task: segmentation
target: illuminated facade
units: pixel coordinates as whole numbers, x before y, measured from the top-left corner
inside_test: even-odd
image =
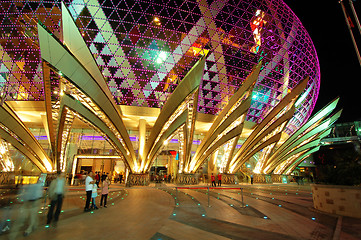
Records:
[[[277,146],[282,134],[291,135],[303,126],[309,118],[317,99],[320,83],[319,63],[311,39],[296,16],[282,1],[172,1],[161,3],[154,1],[115,1],[89,0],[57,1],[13,1],[1,1],[0,26],[2,33],[0,49],[0,84],[2,88],[2,103],[27,102],[39,101],[45,103],[45,112],[42,117],[42,123],[45,128],[53,165],[52,169],[67,170],[67,149],[72,133],[74,119],[80,119],[99,132],[103,139],[111,145],[132,173],[147,173],[165,142],[178,138],[180,160],[178,172],[183,173],[194,173],[207,158],[222,148],[226,155],[219,165],[222,172],[233,173],[258,152],[262,150],[263,157],[256,169],[265,169],[262,164]],[[122,111],[125,107],[157,109],[153,123],[137,118],[137,145],[133,146],[125,116],[132,110]],[[239,153],[235,151],[239,144],[248,145],[243,129],[250,125],[249,132],[260,126],[276,131],[277,137],[268,136],[263,145],[253,146],[249,137],[249,153]],[[204,131],[197,129],[198,114],[210,119]],[[199,148],[193,149],[194,135],[198,130],[205,137]],[[282,118],[282,124],[273,129],[278,118]]]
[[[247,121],[257,122],[265,116],[268,110],[276,105],[284,95],[306,76],[310,76],[305,99],[297,108],[294,118],[289,127],[292,132],[308,119],[317,99],[320,83],[319,65],[316,53],[310,37],[298,19],[288,7],[281,1],[172,1],[160,3],[149,1],[112,1],[84,0],[74,0],[65,2],[97,64],[101,71],[117,104],[130,106],[161,107],[169,95],[202,53],[209,52],[206,61],[206,67],[199,96],[198,112],[215,115],[227,103],[229,98],[243,82],[253,66],[261,60],[265,63],[255,88],[250,110],[247,115]],[[61,1],[10,1],[1,1],[0,19],[1,36],[0,83],[6,92],[6,100],[44,100],[43,76],[37,34],[37,22],[41,22],[56,36],[61,39]]]

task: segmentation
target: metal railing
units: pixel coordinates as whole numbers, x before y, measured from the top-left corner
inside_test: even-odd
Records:
[[[176,207],[180,206],[179,205],[178,200],[178,189],[192,189],[190,190],[197,189],[202,189],[207,190],[208,202],[207,207],[211,207],[210,202],[210,197],[209,190],[219,189],[226,190],[235,190],[240,189],[241,191],[241,198],[242,206],[240,207],[244,208],[245,207],[244,203],[243,192],[243,188],[235,187],[175,187],[176,191],[175,202]]]

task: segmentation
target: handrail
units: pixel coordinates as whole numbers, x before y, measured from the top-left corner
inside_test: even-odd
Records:
[[[175,187],[176,190],[175,205],[177,207],[179,206],[178,199],[178,189],[207,189],[208,201],[208,206],[206,207],[211,207],[210,203],[209,190],[216,189],[230,189],[235,190],[240,189],[241,191],[242,206],[240,207],[244,208],[245,207],[244,203],[243,192],[243,188],[241,187]]]

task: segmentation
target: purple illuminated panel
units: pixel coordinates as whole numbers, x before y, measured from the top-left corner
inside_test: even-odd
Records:
[[[160,107],[201,55],[207,53],[206,65],[199,98],[199,112],[216,115],[228,101],[229,97],[237,90],[251,70],[253,65],[262,60],[263,67],[253,93],[251,107],[247,116],[248,121],[257,122],[265,116],[284,96],[291,89],[306,76],[310,76],[304,99],[298,106],[294,117],[288,126],[288,131],[292,132],[308,119],[315,105],[319,91],[320,83],[319,62],[311,39],[299,20],[283,1],[256,1],[252,0],[206,1],[186,0],[152,1],[135,0],[113,1],[65,1],[87,44],[104,76],[117,104],[133,106]],[[0,30],[2,34],[0,68],[0,86],[7,82],[9,91],[8,100],[44,100],[41,64],[37,36],[36,24],[39,20],[60,39],[60,22],[61,18],[60,1],[27,1],[3,0],[0,4]],[[53,78],[55,89],[57,79],[55,74]]]
[[[44,136],[35,136],[35,137],[38,141],[41,140],[47,140],[48,139],[46,135]]]
[[[94,140],[98,141],[99,140],[103,140],[101,141],[106,140],[101,136],[89,136],[83,135],[85,136],[82,136],[81,140]]]

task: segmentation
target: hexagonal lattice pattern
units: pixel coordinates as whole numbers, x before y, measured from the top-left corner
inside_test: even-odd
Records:
[[[253,94],[253,100],[246,120],[256,122],[278,103],[280,99],[302,79],[309,75],[310,79],[307,89],[301,97],[294,117],[288,127],[291,132],[308,118],[314,107],[318,95],[320,76],[318,59],[312,42],[308,34],[294,13],[281,1],[251,0],[183,0],[155,1],[133,0],[67,0],[66,3],[86,42],[105,78],[117,104],[160,108],[175,87],[197,60],[200,54],[208,53],[199,100],[199,113],[217,114],[227,102],[229,98],[242,83],[254,64],[262,59],[264,65]],[[1,32],[0,59],[0,84],[7,93],[7,100],[43,100],[42,69],[37,36],[36,24],[39,20],[61,39],[60,27],[61,21],[60,0],[39,0],[35,1],[2,0],[0,4],[0,28]]]

